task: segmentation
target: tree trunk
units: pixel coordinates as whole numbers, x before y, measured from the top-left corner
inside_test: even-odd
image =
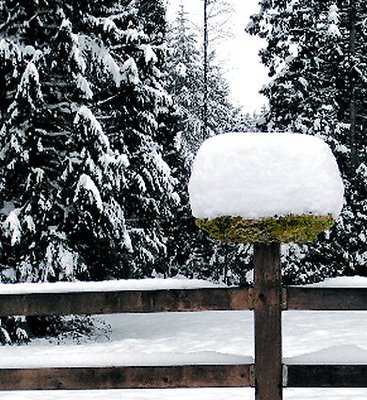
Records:
[[[204,53],[203,66],[204,77],[203,78],[203,111],[202,109],[203,115],[203,125],[202,132],[203,140],[207,139],[208,121],[208,63],[208,45],[209,41],[208,36],[208,0],[204,0],[204,34],[203,49]]]
[[[350,58],[351,62],[350,69],[350,91],[351,95],[350,110],[350,135],[351,157],[351,168],[352,176],[354,176],[357,163],[357,150],[356,152],[357,145],[356,140],[357,142],[356,119],[357,114],[356,93],[356,84],[355,80],[356,72],[354,69],[355,67],[356,45],[356,0],[350,0]]]

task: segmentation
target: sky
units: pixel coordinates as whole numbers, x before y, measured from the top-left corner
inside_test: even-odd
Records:
[[[266,102],[266,98],[258,93],[261,88],[267,81],[267,69],[260,63],[260,59],[258,53],[261,47],[266,44],[259,38],[248,35],[244,30],[249,20],[250,15],[256,13],[258,9],[258,0],[229,0],[233,5],[234,12],[228,24],[229,29],[232,37],[228,38],[217,47],[218,56],[226,74],[226,78],[230,86],[233,98],[243,109],[243,111],[251,113],[255,111],[259,111]],[[202,0],[183,0],[186,11],[190,13],[194,22],[199,25],[202,20]],[[173,19],[180,3],[180,0],[168,0],[168,4],[167,15],[169,20]]]

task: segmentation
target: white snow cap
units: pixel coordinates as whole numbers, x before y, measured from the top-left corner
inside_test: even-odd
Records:
[[[319,216],[332,215],[336,220],[342,210],[344,189],[336,161],[328,145],[321,139],[310,135],[287,133],[241,133],[237,132],[218,135],[210,138],[202,144],[194,161],[192,173],[189,184],[189,192],[192,211],[194,217],[203,219],[224,216],[238,216],[248,219],[255,219],[278,216],[312,214]]]

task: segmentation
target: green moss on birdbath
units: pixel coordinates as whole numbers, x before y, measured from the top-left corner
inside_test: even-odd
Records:
[[[318,234],[328,229],[333,225],[335,221],[332,215],[320,216],[308,214],[302,215],[290,215],[278,217],[270,217],[253,220],[244,219],[240,217],[223,216],[212,219],[196,219],[196,225],[216,239],[221,241],[235,243],[265,243],[278,242],[287,243],[291,242],[302,243],[309,242],[315,239]]]

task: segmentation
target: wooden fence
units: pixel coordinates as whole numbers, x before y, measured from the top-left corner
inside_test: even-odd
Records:
[[[0,390],[77,389],[156,388],[221,387],[255,387],[256,399],[267,400],[282,399],[282,387],[367,387],[367,365],[282,365],[281,334],[281,311],[288,310],[367,310],[367,289],[363,288],[340,289],[336,288],[313,288],[297,287],[279,288],[280,276],[271,266],[277,258],[277,249],[273,248],[274,252],[260,252],[255,261],[258,265],[254,288],[247,289],[233,288],[217,288],[181,290],[130,291],[14,294],[0,294],[0,316],[23,315],[100,314],[114,313],[187,312],[210,310],[255,310],[255,363],[239,365],[199,365],[132,367],[36,368],[0,369]]]

